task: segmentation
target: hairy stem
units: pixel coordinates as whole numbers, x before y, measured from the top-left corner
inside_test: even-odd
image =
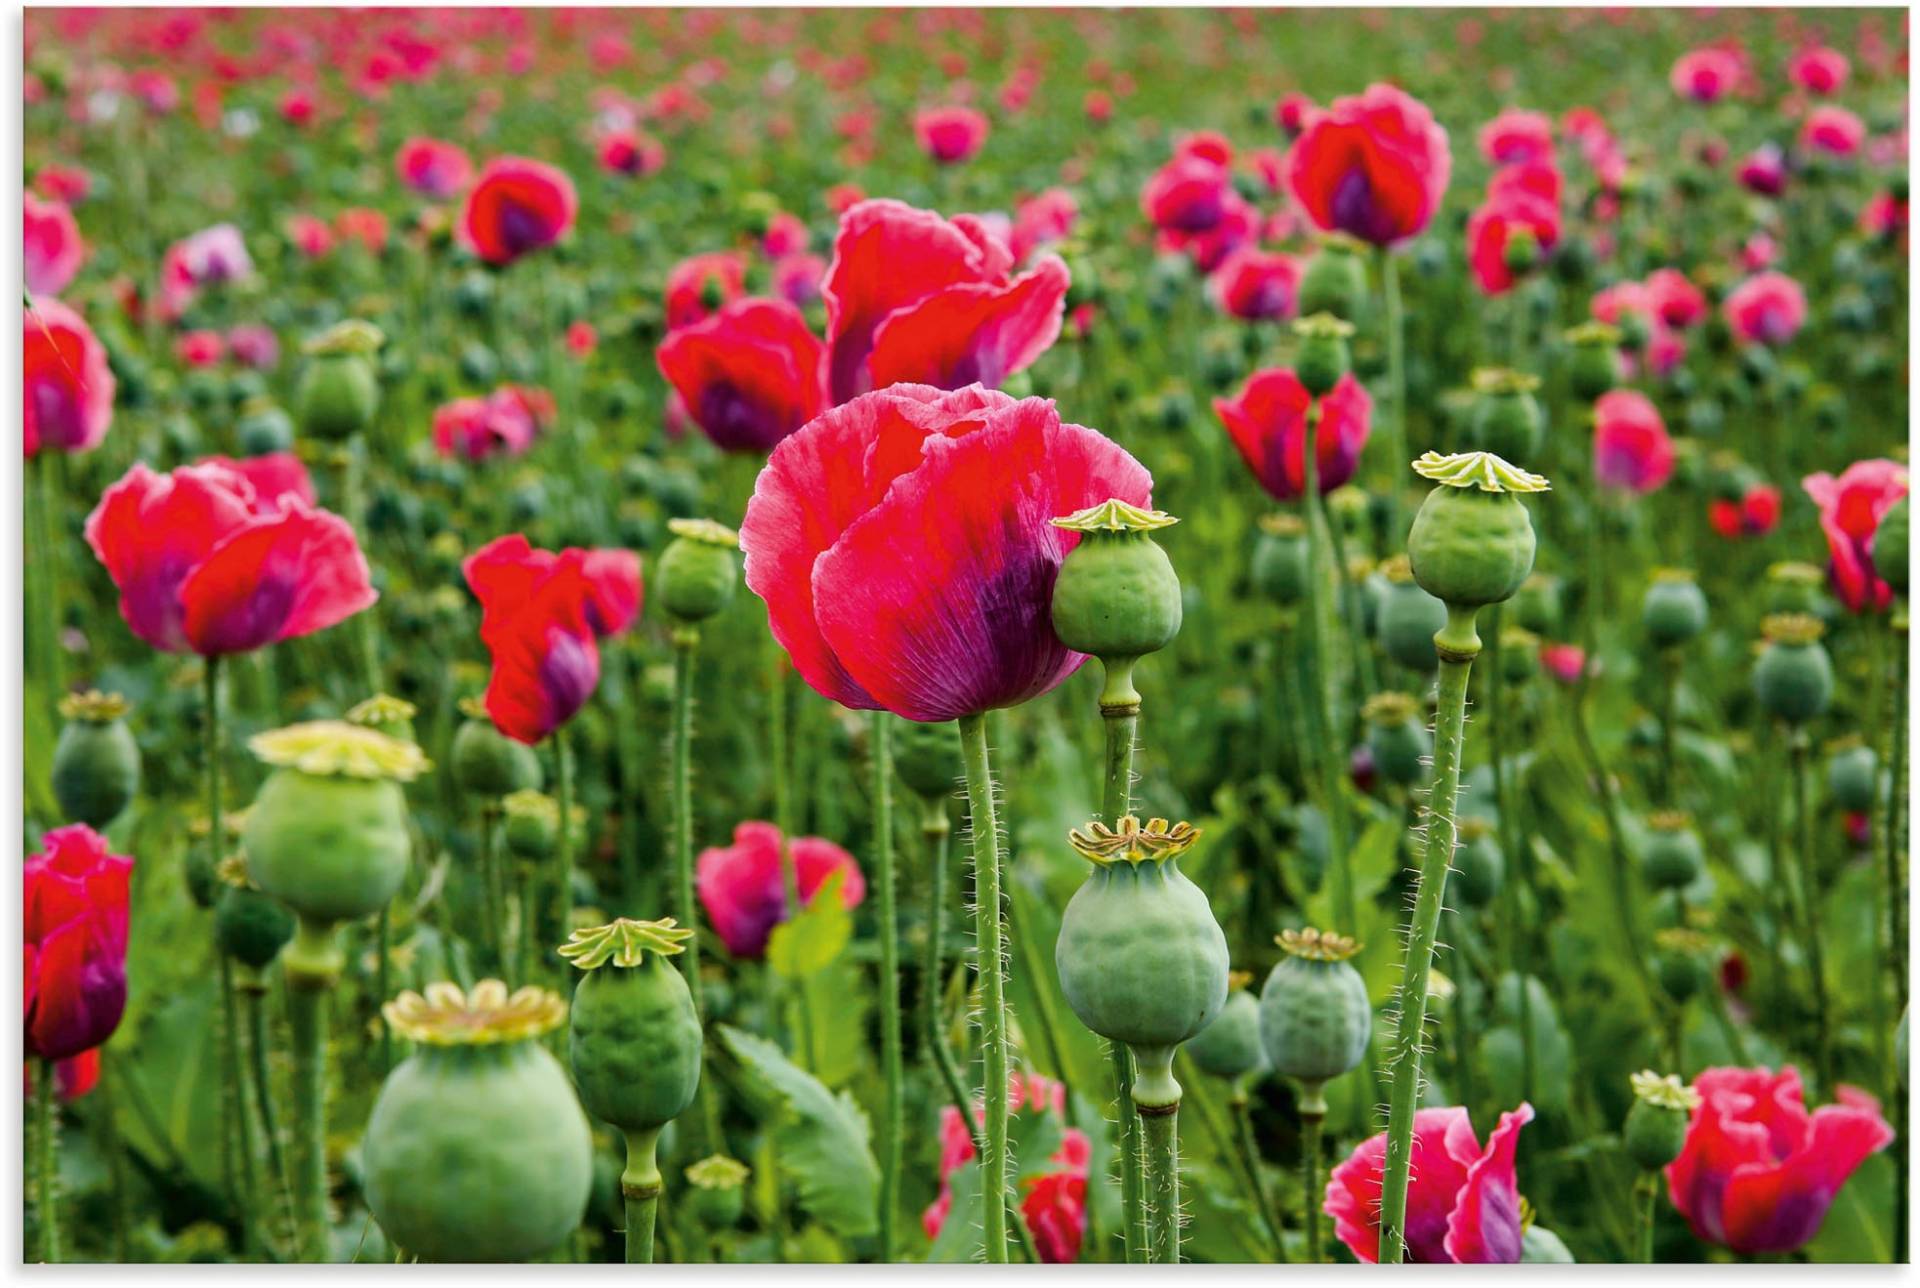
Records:
[[[620,1181],[625,1211],[625,1261],[630,1264],[647,1264],[653,1261],[657,1205],[664,1184],[657,1163],[657,1143],[660,1129],[632,1130],[626,1133],[626,1163]]]
[[[1142,1263],[1146,1255],[1146,1226],[1144,1164],[1139,1124],[1132,1098],[1132,1058],[1124,1045],[1115,1043],[1111,1049],[1116,1091],[1123,1209],[1123,1243],[1127,1262]],[[1132,763],[1138,723],[1138,705],[1102,709],[1105,738],[1105,769],[1102,814],[1108,826],[1117,826],[1121,818],[1131,812]]]
[[[1008,1049],[1006,998],[1005,935],[1001,909],[1002,895],[994,781],[991,776],[984,712],[960,717],[959,730],[969,798],[976,912],[977,968],[980,975],[984,1114],[981,1172],[986,1259],[990,1263],[1005,1263],[1008,1258],[1006,1197],[1008,1182]]]
[[[1140,1116],[1146,1161],[1147,1184],[1151,1201],[1148,1246],[1150,1260],[1156,1264],[1177,1264],[1180,1259],[1180,1196],[1177,1120],[1178,1101],[1171,1105],[1143,1107]]]
[[[695,895],[694,852],[694,820],[691,787],[691,753],[694,668],[699,640],[697,627],[679,625],[674,632],[674,686],[670,753],[675,915],[682,926],[695,932],[685,943],[682,966],[697,1016],[704,1027],[706,1017],[700,972],[699,929],[700,910]],[[709,1150],[723,1151],[726,1146],[708,1082],[703,1078],[697,1092],[701,1125]]]
[[[874,711],[871,716],[875,885],[879,907],[880,963],[880,1014],[883,1061],[884,1093],[880,1127],[881,1169],[879,1232],[881,1261],[892,1260],[895,1211],[898,1201],[902,1113],[902,1048],[895,863],[892,830],[892,783],[893,773],[888,712]]]
[[[294,1111],[295,1217],[305,1258],[312,1261],[327,1262],[327,1234],[325,1157],[326,1005],[331,983],[318,978],[289,975],[287,994],[293,1074]]]
[[[1798,873],[1802,909],[1803,927],[1816,1022],[1816,1061],[1822,1093],[1831,1097],[1835,1089],[1831,1027],[1831,1012],[1824,965],[1824,937],[1818,914],[1819,887],[1808,787],[1809,738],[1803,729],[1795,729],[1790,738],[1793,801],[1796,816]]]
[[[56,1132],[57,1066],[54,1060],[38,1058],[34,1070],[34,1174],[35,1210],[40,1236],[40,1261],[52,1265],[61,1261],[62,1255],[56,1199],[57,1180],[55,1142]]]
[[[1322,1264],[1320,1211],[1322,1199],[1319,1178],[1322,1144],[1322,1131],[1327,1109],[1320,1084],[1302,1087],[1299,1108],[1301,1131],[1302,1214],[1305,1233],[1307,1264]]]

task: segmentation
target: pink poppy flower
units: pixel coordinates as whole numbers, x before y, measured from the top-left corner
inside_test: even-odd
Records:
[[[1509,108],[1481,127],[1477,138],[1481,153],[1491,164],[1504,165],[1551,160],[1553,153],[1553,131],[1551,119],[1542,113]]]
[[[1504,196],[1492,196],[1469,216],[1467,229],[1469,263],[1480,290],[1493,297],[1510,291],[1518,280],[1509,258],[1516,237],[1531,237],[1539,256],[1551,250],[1560,235],[1561,223],[1558,209],[1548,202],[1534,197],[1511,192]]]
[[[270,371],[278,365],[280,352],[277,336],[271,327],[261,324],[241,324],[231,328],[225,335],[226,347],[236,361],[255,370]]]
[[[797,308],[805,309],[822,299],[822,285],[827,267],[826,261],[819,256],[807,253],[798,253],[785,256],[773,264],[772,275],[775,294]]]
[[[112,420],[115,383],[104,347],[78,313],[54,298],[45,298],[23,307],[23,415],[24,455],[30,459],[43,449],[74,453],[91,451],[103,440]]]
[[[316,493],[308,471],[297,455],[291,452],[275,452],[252,457],[234,458],[218,455],[203,457],[196,464],[217,466],[239,474],[252,486],[260,505],[280,508],[289,497],[309,507],[316,505]]]
[[[92,190],[92,178],[86,170],[78,167],[54,164],[41,167],[34,177],[33,190],[46,200],[63,204],[71,208],[86,200]]]
[[[334,227],[343,242],[357,242],[369,252],[377,254],[385,248],[389,235],[389,222],[383,213],[369,208],[355,207],[342,210],[335,216]]]
[[[1822,46],[1801,48],[1789,59],[1788,74],[1793,83],[1813,94],[1824,96],[1836,93],[1845,85],[1850,71],[1850,63],[1846,56],[1837,50]]]
[[[282,119],[289,124],[298,128],[310,125],[314,120],[318,106],[316,98],[310,89],[303,87],[290,88],[280,99],[277,109]]]
[[[1072,194],[1063,188],[1055,186],[1019,203],[1016,209],[1011,238],[1011,249],[1016,262],[1025,262],[1037,250],[1065,239],[1070,235],[1078,215],[1078,205]]]
[[[1778,145],[1769,142],[1762,144],[1743,159],[1737,171],[1737,178],[1742,186],[1755,193],[1766,196],[1778,196],[1784,191],[1788,177],[1786,155]]]
[[[1586,654],[1580,646],[1564,643],[1543,644],[1540,650],[1540,659],[1543,667],[1555,680],[1564,685],[1571,685],[1577,683],[1586,669]]]
[[[503,265],[562,240],[570,232],[578,216],[578,197],[571,179],[556,167],[523,157],[505,156],[488,161],[466,196],[455,228],[460,241],[488,264]]]
[[[1142,213],[1160,230],[1184,233],[1202,233],[1219,225],[1234,194],[1228,162],[1210,147],[1179,152],[1148,179],[1141,192]]]
[[[591,356],[598,346],[598,333],[592,323],[580,318],[569,324],[565,333],[565,343],[568,350],[575,358],[584,359]]]
[[[597,149],[597,158],[601,167],[608,172],[632,178],[643,178],[658,172],[665,165],[666,153],[664,146],[650,136],[635,130],[623,129],[608,132],[601,137]]]
[[[1201,232],[1187,232],[1162,228],[1156,240],[1156,249],[1165,254],[1186,254],[1202,273],[1212,273],[1236,249],[1255,240],[1260,235],[1261,223],[1259,211],[1235,193],[1229,193],[1223,216],[1212,228]]]
[[[1799,136],[1799,144],[1803,149],[1820,152],[1836,158],[1852,157],[1859,152],[1866,138],[1866,127],[1859,117],[1845,108],[1830,104],[1823,104],[1813,108],[1805,118]]]
[[[1251,321],[1288,319],[1296,314],[1301,265],[1293,257],[1247,245],[1231,253],[1208,279],[1209,290],[1217,306],[1230,316]]]
[[[1904,238],[1908,228],[1908,202],[1887,189],[1876,193],[1862,207],[1858,221],[1859,230],[1868,236],[1886,241]]]
[[[1892,589],[1876,574],[1871,557],[1872,543],[1885,512],[1909,491],[1908,467],[1884,457],[1854,462],[1836,478],[1822,471],[1802,479],[1802,487],[1818,508],[1821,527],[1830,549],[1829,576],[1836,594],[1852,612],[1880,611],[1891,603]]]
[[[786,256],[803,252],[807,249],[810,237],[807,227],[798,217],[788,212],[780,211],[769,218],[766,230],[760,237],[761,253],[771,260],[778,260]]]
[[[456,144],[423,136],[413,136],[403,142],[395,153],[395,169],[402,182],[416,193],[435,200],[449,200],[464,191],[473,180],[473,166],[468,154]]]
[[[1675,92],[1698,103],[1712,103],[1731,91],[1742,73],[1739,59],[1727,50],[1707,46],[1684,54],[1674,64],[1670,74],[1670,82]]]
[[[1215,398],[1213,408],[1258,482],[1277,501],[1293,501],[1305,494],[1306,417],[1313,398],[1291,369],[1275,368],[1254,372],[1233,399]],[[1323,495],[1350,481],[1369,435],[1372,400],[1364,387],[1348,372],[1320,402],[1320,419],[1315,435],[1319,489]]]
[[[722,450],[763,454],[826,409],[825,346],[809,329],[800,310],[786,300],[749,298],[735,301],[702,321],[671,331],[655,352],[658,368],[683,401],[692,418]]]
[[[1291,138],[1297,137],[1306,127],[1309,117],[1318,108],[1311,97],[1301,92],[1290,92],[1281,96],[1275,105],[1274,118],[1276,125]]]
[[[1603,394],[1594,404],[1594,477],[1601,486],[1643,495],[1658,490],[1670,479],[1674,465],[1674,448],[1661,416],[1651,400],[1636,390],[1616,389]]]
[[[1517,1141],[1521,1128],[1535,1117],[1531,1106],[1525,1102],[1502,1116],[1483,1151],[1464,1107],[1420,1109],[1414,1116],[1411,1180],[1408,1188],[1404,1232],[1407,1261],[1415,1263],[1516,1263],[1520,1260],[1522,1225],[1515,1170]],[[1385,1132],[1360,1144],[1349,1158],[1333,1169],[1325,1191],[1324,1212],[1335,1220],[1335,1235],[1363,1262],[1379,1261],[1379,1210],[1386,1151]]]
[[[31,191],[22,193],[24,233],[24,282],[29,293],[36,296],[58,296],[74,278],[85,259],[86,249],[75,218],[65,205],[55,201],[43,201]]]
[[[665,292],[665,312],[667,329],[672,330],[702,321],[740,297],[744,288],[745,260],[737,252],[715,252],[693,256],[676,264],[667,277]]]
[[[175,340],[174,348],[175,354],[184,365],[195,368],[212,366],[221,362],[225,355],[225,341],[219,332],[205,329],[186,331]]]
[[[1648,300],[1656,316],[1668,326],[1681,329],[1693,326],[1704,320],[1708,310],[1706,296],[1679,269],[1661,268],[1649,274],[1644,284]]]
[[[752,821],[736,825],[732,846],[705,848],[696,862],[697,891],[708,920],[732,957],[752,960],[762,958],[774,928],[794,915],[786,900],[781,831],[772,823]],[[842,905],[850,910],[862,903],[866,890],[864,877],[856,860],[840,846],[818,837],[795,837],[787,847],[787,862],[791,863],[801,905],[809,905],[822,885],[835,873],[843,874],[839,891]]]
[[[1653,305],[1643,284],[1636,281],[1622,281],[1597,291],[1590,302],[1590,312],[1594,319],[1612,326],[1621,326],[1629,316],[1636,316],[1649,323],[1653,318]]]
[[[1779,346],[1791,341],[1806,320],[1807,304],[1804,292],[1796,280],[1777,272],[1766,272],[1747,279],[1727,295],[1722,304],[1723,313],[1737,338],[1744,342]]]
[[[1730,540],[1767,535],[1777,524],[1780,516],[1782,499],[1778,487],[1754,482],[1738,496],[1716,498],[1709,503],[1709,523],[1719,535]]]
[[[1358,96],[1336,99],[1327,110],[1315,113],[1289,152],[1289,187],[1318,228],[1341,231],[1380,247],[1408,240],[1424,230],[1438,208],[1451,174],[1451,158],[1447,135],[1424,104],[1392,86],[1377,83]]]
[[[125,1007],[131,858],[109,854],[106,839],[82,824],[46,831],[41,849],[24,863],[23,921],[26,1055],[60,1062],[97,1048],[117,1030]]]
[[[330,252],[335,242],[334,231],[327,222],[317,217],[302,213],[289,215],[285,224],[288,240],[302,256],[311,259],[321,258]]]
[[[977,110],[962,106],[949,106],[921,110],[915,114],[913,124],[916,138],[922,150],[941,165],[957,164],[971,159],[984,145],[990,130],[988,119]]]
[[[1047,1161],[1054,1169],[1024,1180],[1021,1213],[1044,1264],[1069,1264],[1078,1258],[1086,1227],[1086,1187],[1091,1155],[1090,1141],[1082,1131],[1068,1126],[1062,1132],[1059,1146]],[[951,1176],[976,1158],[972,1135],[954,1105],[942,1105],[939,1120],[939,1195],[922,1213],[922,1226],[929,1240],[937,1239],[951,1213],[953,1198]],[[1064,1086],[1039,1074],[1025,1075],[1015,1072],[1009,1077],[1009,1113],[1064,1116]],[[974,1106],[975,1123],[983,1122],[983,1112],[977,1101]]]

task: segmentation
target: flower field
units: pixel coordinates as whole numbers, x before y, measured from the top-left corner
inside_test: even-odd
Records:
[[[24,61],[23,1259],[32,1262],[1022,1263],[1905,1262],[1908,1258],[1908,50],[1903,10],[166,10],[30,10]]]

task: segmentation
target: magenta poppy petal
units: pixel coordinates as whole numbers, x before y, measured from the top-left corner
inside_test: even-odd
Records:
[[[1054,343],[1060,331],[1070,279],[1065,264],[1055,256],[1045,256],[1033,268],[1005,285],[971,284],[950,287],[891,315],[877,328],[867,364],[872,383],[878,388],[900,382],[917,382],[953,389],[977,382],[992,387],[1030,365]]]
[[[184,635],[193,650],[205,656],[242,652],[325,629],[370,606],[377,599],[366,562],[345,519],[287,500],[285,511],[247,526],[212,551],[179,586]]]
[[[126,476],[109,488],[86,522],[86,539],[120,591],[120,612],[134,634],[154,647],[173,652],[189,649],[181,597],[183,583],[214,549],[251,520],[252,486],[230,471],[215,465],[186,466],[168,475],[158,475],[142,464],[135,464]]]
[[[876,331],[889,314],[949,286],[987,277],[984,251],[964,230],[931,211],[917,209],[890,198],[862,201],[844,214],[821,290],[827,304],[830,390],[835,402],[843,402],[873,387],[864,368]]]
[[[1516,1109],[1503,1114],[1482,1155],[1471,1164],[1448,1221],[1444,1247],[1450,1259],[1459,1263],[1513,1264],[1520,1260],[1522,1228],[1519,1197],[1515,1175],[1517,1140],[1521,1128],[1535,1117],[1531,1105],[1523,1101]]]

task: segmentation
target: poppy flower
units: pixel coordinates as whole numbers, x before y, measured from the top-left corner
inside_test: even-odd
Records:
[[[1551,119],[1543,113],[1513,109],[1504,111],[1481,127],[1478,136],[1479,147],[1486,160],[1495,165],[1507,165],[1550,160],[1553,153],[1553,128]]]
[[[1576,645],[1564,643],[1550,643],[1541,645],[1539,656],[1542,666],[1548,674],[1563,685],[1571,685],[1579,681],[1586,668],[1586,655],[1584,650]]]
[[[666,325],[670,330],[699,322],[740,297],[744,288],[745,263],[742,256],[733,252],[717,252],[693,256],[676,264],[667,277],[665,296]]]
[[[598,347],[598,332],[591,322],[579,318],[567,326],[564,339],[567,349],[574,357],[583,359],[591,356]]]
[[[1020,202],[1017,206],[1013,223],[1010,246],[1016,262],[1024,262],[1037,250],[1065,239],[1070,235],[1079,212],[1077,201],[1066,188],[1054,187]]]
[[[1722,305],[1724,316],[1737,337],[1744,342],[1777,346],[1789,342],[1805,322],[1807,309],[1805,294],[1796,280],[1777,272],[1766,272],[1747,279],[1727,295]]]
[[[1414,1114],[1411,1177],[1407,1191],[1404,1230],[1406,1260],[1413,1263],[1512,1264],[1521,1260],[1522,1217],[1515,1170],[1518,1133],[1535,1116],[1531,1105],[1525,1102],[1504,1114],[1482,1150],[1465,1107],[1425,1108]],[[1379,1262],[1380,1207],[1387,1137],[1382,1132],[1359,1145],[1350,1157],[1333,1169],[1326,1187],[1323,1211],[1335,1221],[1335,1235],[1359,1259],[1370,1264]]]
[[[1293,501],[1304,495],[1306,418],[1313,399],[1292,369],[1274,368],[1255,372],[1233,399],[1214,399],[1214,409],[1258,482],[1277,501]],[[1320,400],[1319,421],[1315,434],[1319,489],[1323,495],[1350,481],[1370,432],[1371,396],[1349,372]]]
[[[1825,96],[1836,93],[1845,85],[1850,69],[1850,62],[1843,53],[1829,47],[1817,46],[1800,49],[1792,56],[1788,64],[1788,74],[1793,83],[1813,94]]]
[[[1821,528],[1826,537],[1830,553],[1829,576],[1836,595],[1855,613],[1885,609],[1892,600],[1891,587],[1875,573],[1870,550],[1882,517],[1909,489],[1908,467],[1890,459],[1880,458],[1854,462],[1836,478],[1824,472],[1806,476],[1801,486],[1818,507]]]
[[[1344,232],[1377,246],[1390,246],[1418,235],[1428,225],[1439,205],[1450,177],[1451,159],[1447,135],[1423,103],[1390,85],[1374,84],[1361,95],[1336,99],[1327,110],[1315,114],[1289,152],[1288,177],[1292,192],[1319,229]]]
[[[280,355],[279,341],[273,328],[262,324],[242,324],[233,327],[226,332],[224,339],[226,347],[236,362],[256,370],[269,371],[277,367]]]
[[[1560,235],[1560,216],[1556,207],[1536,197],[1517,194],[1503,197],[1491,197],[1473,212],[1467,223],[1468,260],[1480,290],[1489,295],[1501,295],[1512,289],[1518,279],[1513,264],[1513,250],[1517,236],[1532,239],[1535,259],[1552,249]]]
[[[656,351],[656,364],[701,429],[723,450],[763,454],[826,409],[825,346],[809,329],[799,309],[786,300],[750,298],[736,301],[703,321],[671,331]]]
[[[24,282],[29,293],[36,296],[57,296],[69,284],[80,268],[86,253],[77,222],[67,206],[57,201],[43,201],[31,191],[22,193],[24,233]]]
[[[259,502],[266,506],[278,506],[288,497],[310,507],[316,504],[316,496],[309,472],[298,456],[291,452],[275,452],[250,457],[236,458],[214,455],[201,458],[196,464],[217,466],[239,474],[251,485]]]
[[[817,255],[806,253],[797,253],[784,256],[773,264],[772,276],[775,295],[798,308],[805,309],[822,299],[821,289],[827,267],[826,262]]]
[[[1764,1068],[1719,1067],[1703,1070],[1692,1083],[1701,1100],[1692,1113],[1681,1154],[1665,1169],[1669,1195],[1697,1237],[1747,1256],[1793,1252],[1817,1234],[1836,1195],[1859,1164],[1894,1140],[1874,1098],[1846,1085],[1837,1089],[1838,1102],[1808,1113],[1798,1072],[1789,1065],[1776,1074]]]
[[[447,200],[459,195],[473,179],[473,167],[468,154],[455,143],[414,135],[403,142],[395,153],[395,169],[402,182],[416,193],[435,200]]]
[[[1088,121],[1096,125],[1102,125],[1110,121],[1113,113],[1113,100],[1110,94],[1100,89],[1090,89],[1083,97],[1082,106],[1083,112]]]
[[[49,1060],[66,1060],[100,1046],[112,1035],[122,1018],[127,992],[126,970],[129,882],[133,859],[109,853],[106,839],[82,824],[49,830],[24,866],[23,917],[26,1055]]]
[[[988,137],[990,126],[985,115],[974,109],[962,106],[927,108],[916,113],[913,122],[915,135],[921,149],[939,164],[951,165],[967,161],[979,152]]]
[[[665,164],[666,154],[664,146],[647,134],[629,129],[608,131],[599,141],[597,155],[600,166],[610,173],[632,178],[642,178],[658,172]]]
[[[1869,199],[1862,207],[1858,221],[1859,230],[1868,236],[1887,241],[1902,238],[1908,228],[1908,202],[1890,191],[1882,190]]]
[[[523,535],[513,534],[496,539],[464,561],[462,573],[483,608],[480,634],[493,662],[484,701],[489,715],[500,732],[531,746],[570,720],[596,689],[599,676],[598,640],[626,629],[639,613],[642,591],[639,558],[627,550],[569,548],[556,553],[532,547]]]
[[[793,915],[786,898],[781,831],[772,823],[751,820],[735,826],[732,846],[705,848],[696,862],[697,891],[708,920],[732,956],[743,959],[761,959],[774,928]],[[843,907],[850,909],[862,903],[866,890],[863,875],[854,857],[835,843],[816,837],[795,837],[786,847],[801,904],[810,904],[821,886],[836,873],[842,874],[839,894]]]
[[[342,210],[335,217],[334,228],[343,241],[358,241],[368,252],[377,253],[385,249],[389,236],[389,221],[383,213],[369,208],[355,207]]]
[[[213,225],[171,245],[163,255],[161,270],[161,313],[169,319],[178,318],[204,288],[245,280],[253,275],[253,263],[240,232],[231,223]]]
[[[86,200],[92,190],[92,179],[87,170],[77,167],[54,164],[41,167],[34,176],[33,190],[46,200],[63,204],[71,208]]]
[[[1785,190],[1788,175],[1786,154],[1778,145],[1769,142],[1762,144],[1743,159],[1737,171],[1737,179],[1742,186],[1757,194],[1765,196],[1778,196]]]
[[[185,366],[196,368],[217,365],[225,357],[225,340],[219,332],[205,329],[184,332],[176,339],[174,347],[175,354]]]
[[[808,248],[810,237],[807,227],[797,216],[785,211],[778,211],[768,218],[766,230],[760,236],[760,250],[768,259],[776,261],[786,256],[803,252]]]
[[[1730,540],[1766,535],[1777,525],[1781,510],[1781,495],[1778,488],[1762,483],[1752,483],[1739,496],[1716,498],[1709,503],[1709,523],[1718,534]]]
[[[740,529],[746,584],[768,604],[771,630],[811,688],[851,709],[888,709],[910,720],[936,722],[1018,704],[1053,689],[1087,659],[1061,644],[1051,625],[1050,594],[1061,563],[1080,538],[1049,521],[1113,497],[1142,507],[1150,503],[1151,477],[1143,466],[1097,431],[1062,422],[1051,400],[1013,398],[976,384],[952,393],[921,385],[895,385],[831,409],[776,446],[756,485]]]
[[[1707,46],[1684,54],[1675,62],[1670,73],[1670,83],[1677,94],[1699,103],[1712,103],[1731,91],[1741,76],[1741,61],[1729,51]]]
[[[1077,1260],[1086,1228],[1086,1186],[1091,1154],[1090,1140],[1078,1128],[1064,1127],[1058,1147],[1046,1161],[1054,1169],[1026,1177],[1022,1184],[1021,1214],[1044,1264],[1068,1264]],[[939,1195],[922,1213],[922,1227],[930,1241],[938,1238],[951,1212],[953,1200],[951,1176],[977,1157],[972,1135],[955,1105],[942,1105],[939,1120]],[[1013,1073],[1009,1079],[1009,1113],[1064,1117],[1064,1085],[1042,1075]],[[973,1110],[977,1125],[985,1119],[978,1101]]]
[[[162,475],[137,462],[102,498],[85,523],[86,539],[120,592],[120,612],[134,634],[155,648],[214,656],[247,651],[325,629],[370,606],[377,597],[370,584],[368,566],[345,519],[290,496],[264,497],[242,473],[218,464],[189,465]]]
[[[1657,490],[1666,484],[1674,468],[1674,447],[1657,408],[1643,393],[1628,389],[1614,389],[1600,396],[1594,406],[1594,477],[1601,486],[1643,495]]]
[[[70,1103],[86,1096],[98,1085],[101,1067],[100,1048],[94,1047],[69,1058],[57,1061],[55,1065],[56,1089],[61,1101]],[[24,1066],[24,1094],[30,1100],[33,1094],[34,1066],[30,1063]]]
[[[331,226],[323,219],[304,213],[296,213],[288,216],[285,226],[288,240],[301,255],[310,259],[322,258],[331,251],[335,242],[335,235]]]
[[[1705,319],[1709,307],[1704,293],[1680,270],[1672,268],[1660,268],[1649,274],[1644,283],[1647,299],[1655,315],[1668,326],[1682,329],[1694,326]]]
[[[960,215],[951,220],[891,199],[864,201],[843,215],[822,292],[826,300],[830,393],[840,403],[866,391],[909,381],[955,390],[977,382],[991,387],[1034,362],[1058,337],[1070,278],[1063,262],[1049,254],[1024,273],[1011,277],[1012,251],[976,216]]]
[[[1296,314],[1301,266],[1292,256],[1248,246],[1232,252],[1209,278],[1209,287],[1216,304],[1230,316],[1251,321],[1285,319]]]
[[[434,446],[441,455],[477,462],[498,455],[518,455],[524,453],[553,414],[553,401],[543,390],[533,390],[507,384],[485,397],[463,397],[444,404],[434,412],[432,427]]]
[[[1141,210],[1159,230],[1196,234],[1214,228],[1222,219],[1234,194],[1228,161],[1211,148],[1181,150],[1148,179],[1141,192]]]
[[[1291,138],[1296,137],[1305,129],[1309,117],[1317,108],[1311,97],[1298,91],[1282,95],[1275,105],[1274,118],[1276,125]]]
[[[578,197],[571,179],[561,170],[536,160],[506,155],[489,161],[467,194],[456,228],[460,241],[487,263],[504,266],[525,254],[555,244],[569,233],[578,215]]]
[[[318,104],[312,91],[304,87],[294,87],[284,93],[278,103],[278,111],[284,121],[296,127],[304,127],[311,124],[317,112]]]
[[[50,297],[23,306],[23,429],[25,457],[32,458],[43,448],[72,453],[90,451],[101,443],[112,420],[115,384],[104,347],[78,312]]]
[[[1163,228],[1155,242],[1160,253],[1187,255],[1202,273],[1210,273],[1220,266],[1233,251],[1257,238],[1261,230],[1260,213],[1234,191],[1228,195],[1223,216],[1212,228],[1199,232],[1188,232]]]
[[[1858,116],[1845,108],[1830,104],[1823,104],[1813,108],[1805,118],[1799,136],[1799,144],[1803,149],[1820,152],[1836,158],[1851,157],[1860,151],[1866,136],[1866,127]]]

